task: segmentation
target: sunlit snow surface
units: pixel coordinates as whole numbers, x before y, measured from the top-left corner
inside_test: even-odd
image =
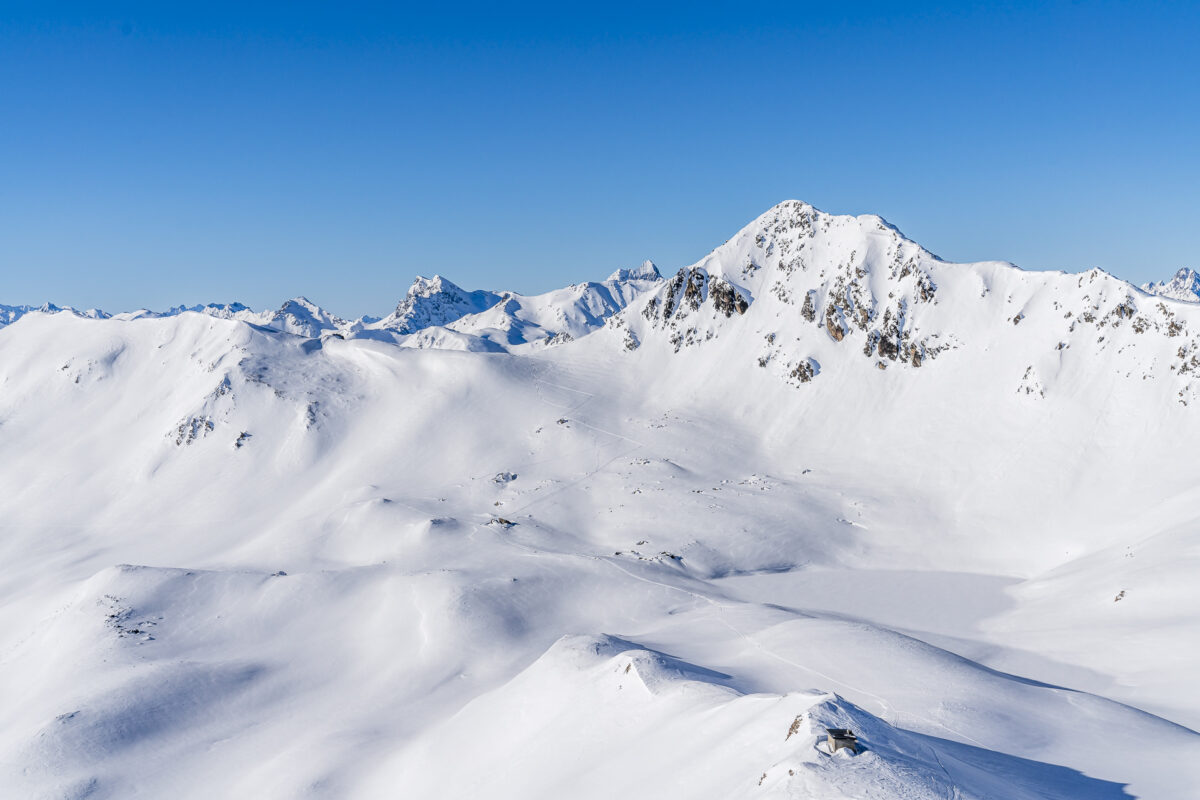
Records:
[[[480,310],[442,297],[413,333],[383,321],[347,323],[296,302],[317,328],[292,332],[207,311],[91,319],[66,312],[27,313],[0,331],[0,796],[27,798],[661,798],[1184,798],[1200,787],[1200,596],[1198,344],[1200,307],[1150,296],[1104,273],[1027,273],[1002,263],[941,263],[876,217],[832,217],[789,202],[769,211],[700,263],[662,281],[647,271],[532,298],[509,295]],[[864,750],[829,754],[824,728],[852,727]]]

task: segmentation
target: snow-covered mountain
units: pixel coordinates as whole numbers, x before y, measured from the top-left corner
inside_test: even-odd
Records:
[[[605,281],[579,284],[541,295],[525,296],[513,292],[465,291],[443,277],[417,278],[393,313],[384,318],[342,319],[303,297],[292,298],[275,311],[256,311],[241,303],[177,306],[160,313],[144,309],[111,315],[97,310],[81,312],[48,304],[41,306],[0,306],[0,328],[31,312],[52,313],[66,312],[91,318],[113,318],[125,321],[193,313],[223,319],[240,321],[308,338],[337,334],[342,338],[366,338],[382,340],[413,347],[483,351],[507,351],[523,345],[559,344],[594,332],[641,293],[654,287],[661,279],[656,267],[648,260],[636,269],[619,269]]]
[[[309,338],[316,338],[325,333],[343,330],[350,327],[351,323],[332,314],[303,297],[297,297],[285,302],[280,308],[273,311],[256,311],[240,303],[198,305],[189,307],[178,306],[160,314],[144,311],[135,313],[138,318],[150,316],[171,316],[189,312],[225,319],[241,321]]]
[[[587,282],[540,295],[527,296],[512,292],[465,291],[439,275],[429,279],[418,277],[394,312],[380,321],[349,333],[353,336],[380,338],[381,333],[390,334],[390,340],[414,347],[482,351],[508,351],[528,345],[562,344],[596,331],[613,315],[622,310],[640,294],[653,288],[662,280],[654,264],[648,261],[638,268],[617,270],[605,282]]]
[[[601,328],[609,318],[621,311],[642,293],[657,287],[663,280],[654,264],[648,261],[636,269],[624,269],[614,272],[606,281],[581,283],[540,295],[526,296],[508,292],[503,293],[498,301],[483,311],[462,316],[446,325],[450,329],[488,341],[505,350],[528,344],[561,344],[584,336]]]
[[[297,303],[295,335],[236,311],[90,320],[70,313],[27,313],[0,333],[0,595],[0,787],[13,797],[478,797],[1183,798],[1200,784],[1198,513],[1200,307],[1151,296],[1105,273],[1030,273],[1001,262],[943,263],[876,216],[840,217],[791,201],[769,210],[699,262],[662,279],[652,266],[538,296],[464,291],[442,279],[418,280],[387,324],[346,322]],[[862,750],[828,752],[826,728],[853,728]]]
[[[95,319],[108,318],[110,315],[97,309],[91,309],[80,311],[67,307],[60,307],[48,302],[39,306],[25,305],[8,305],[0,304],[0,328],[10,324],[16,321],[26,314],[34,312],[50,314],[64,312],[68,312],[83,317]]]
[[[375,327],[393,330],[403,335],[433,326],[444,326],[466,315],[480,312],[489,308],[501,299],[501,294],[488,291],[466,291],[440,276],[436,275],[431,279],[418,276],[394,311],[378,323]]]
[[[1142,289],[1148,293],[1176,300],[1193,303],[1200,302],[1200,274],[1191,269],[1182,268],[1168,281],[1153,282],[1142,285]]]
[[[1193,381],[1200,330],[1182,307],[1146,296],[1135,287],[1097,269],[1085,273],[1027,272],[1001,261],[964,265],[943,262],[876,216],[832,217],[795,201],[776,207],[697,264],[682,269],[667,283],[610,326],[629,350],[647,341],[677,352],[690,347],[720,351],[720,363],[752,362],[784,381],[799,384],[815,380],[829,364],[848,370],[853,359],[879,370],[916,370],[955,350],[968,353],[1008,390],[1042,399],[1068,374],[1067,391],[1079,369],[1154,381],[1183,405],[1197,398]]]

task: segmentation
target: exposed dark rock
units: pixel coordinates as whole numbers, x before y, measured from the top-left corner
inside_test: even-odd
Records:
[[[722,313],[728,318],[735,312],[740,315],[745,313],[749,305],[745,298],[728,283],[718,278],[714,278],[711,282],[710,291],[714,307],[717,311]]]
[[[189,445],[213,431],[215,426],[211,418],[204,416],[191,417],[180,422],[175,431],[175,445],[180,446]]]
[[[846,332],[843,327],[839,310],[835,305],[831,304],[826,307],[825,315],[825,323],[828,333],[834,340],[839,342],[843,340]]]
[[[917,283],[916,288],[918,301],[923,302],[928,302],[934,299],[937,288],[928,274],[922,274]]]
[[[816,290],[811,290],[806,293],[804,302],[801,309],[801,314],[803,318],[810,322],[814,322],[816,317],[815,302]]]
[[[800,383],[806,383],[811,381],[819,372],[820,368],[818,363],[813,359],[809,358],[801,361],[790,372],[788,377]]]

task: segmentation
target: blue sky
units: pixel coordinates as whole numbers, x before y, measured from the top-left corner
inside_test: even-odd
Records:
[[[113,310],[232,300],[269,308],[298,293],[348,317],[389,311],[415,275],[440,273],[465,286],[535,292],[604,275],[651,257],[666,271],[693,262],[775,202],[795,197],[834,213],[878,213],[945,259],[1007,259],[1028,268],[1103,268],[1137,283],[1200,264],[1194,245],[1200,201],[1200,3],[917,3],[634,4],[455,5],[267,4],[52,4],[0,4],[0,303],[56,303]]]

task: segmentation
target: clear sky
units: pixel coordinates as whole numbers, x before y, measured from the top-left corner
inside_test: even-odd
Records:
[[[11,3],[0,0],[0,303],[55,303],[115,310],[233,300],[270,308],[299,293],[344,316],[386,313],[416,275],[439,273],[464,286],[539,292],[652,259],[666,272],[695,261],[773,203],[795,197],[834,213],[879,213],[933,251],[950,260],[1006,259],[1028,268],[1102,268],[1138,283],[1194,265],[1200,206],[1200,3],[944,3],[854,2],[483,5],[469,3],[375,6],[350,3]]]

